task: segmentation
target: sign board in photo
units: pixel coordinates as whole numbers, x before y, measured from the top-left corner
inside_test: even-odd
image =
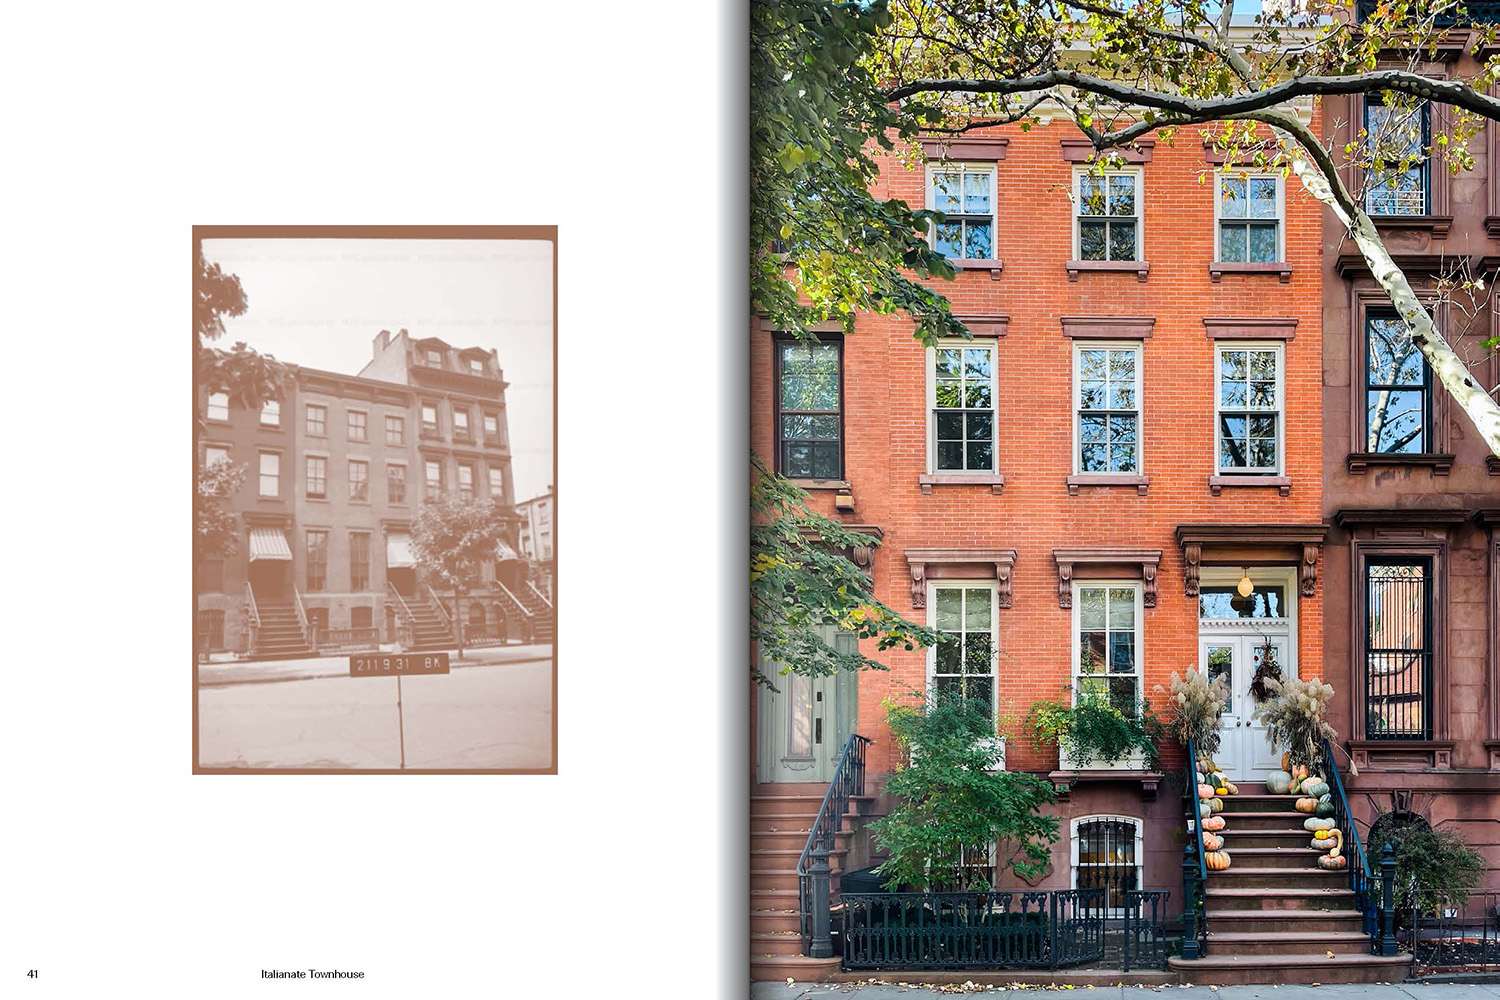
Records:
[[[387,676],[427,674],[449,674],[449,654],[445,652],[351,655],[349,663],[351,677]]]

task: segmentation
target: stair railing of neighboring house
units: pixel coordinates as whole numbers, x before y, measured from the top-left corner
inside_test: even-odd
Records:
[[[458,637],[457,627],[454,618],[450,616],[445,606],[430,584],[425,584],[431,601],[446,624],[455,641]]]
[[[1192,804],[1192,828],[1188,835],[1181,864],[1184,884],[1182,958],[1189,960],[1200,958],[1207,954],[1206,941],[1206,920],[1200,905],[1200,891],[1206,889],[1206,871],[1204,853],[1201,800],[1198,794],[1197,767],[1198,757],[1194,740],[1189,739],[1187,748],[1188,754],[1185,771],[1185,791]]]
[[[525,625],[525,630],[528,637],[534,632],[532,621],[534,617],[531,611],[520,601],[518,597],[507,588],[498,579],[493,582],[508,603],[510,609],[517,613]]]
[[[246,655],[253,653],[261,624],[257,605],[251,584],[247,581],[245,586],[246,600],[245,610],[247,621]]]
[[[1352,819],[1343,782],[1336,763],[1331,742],[1324,740],[1323,753],[1332,790],[1333,818],[1345,837],[1343,854],[1348,856],[1349,887],[1354,892],[1354,907],[1362,914],[1364,931],[1370,938],[1371,954],[1388,956],[1397,954],[1397,944],[1394,935],[1394,859],[1388,843],[1381,864],[1381,884],[1378,891],[1364,846]]]
[[[528,580],[525,585],[547,611],[553,610],[552,602],[543,594]]]
[[[865,749],[873,740],[856,733],[850,736],[841,751],[833,776],[796,867],[798,877],[800,926],[803,954],[817,958],[833,956],[831,936],[831,877],[829,858],[851,797],[864,795],[865,786]]]
[[[414,635],[412,614],[403,597],[393,584],[388,582],[388,595],[395,600],[393,606],[397,611],[397,635],[394,639],[403,649],[412,645],[414,641]]]
[[[317,637],[310,628],[299,589],[294,585],[295,606],[300,627],[305,641],[316,651],[316,645]]]

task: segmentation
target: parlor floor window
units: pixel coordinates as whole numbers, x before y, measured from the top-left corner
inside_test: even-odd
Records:
[[[992,718],[994,712],[997,637],[993,586],[963,587],[936,587],[934,624],[944,638],[929,654],[933,657],[930,697],[936,702],[970,701]]]
[[[1432,631],[1432,560],[1423,558],[1370,560],[1365,569],[1366,652],[1366,739],[1431,739],[1432,733],[1433,636]]]

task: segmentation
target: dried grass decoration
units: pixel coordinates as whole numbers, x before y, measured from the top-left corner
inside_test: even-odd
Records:
[[[1220,744],[1219,719],[1227,703],[1229,695],[1229,680],[1226,674],[1210,679],[1202,671],[1188,670],[1184,676],[1175,671],[1170,675],[1169,686],[1174,713],[1169,728],[1183,746],[1193,743],[1200,757],[1211,760],[1217,752]]]
[[[1292,766],[1291,772],[1293,780],[1290,791],[1299,792],[1298,780],[1321,761],[1321,746],[1337,737],[1336,731],[1323,719],[1334,692],[1333,687],[1319,680],[1273,679],[1266,682],[1273,697],[1255,707],[1254,717],[1267,727],[1267,736],[1273,746],[1284,751]]]

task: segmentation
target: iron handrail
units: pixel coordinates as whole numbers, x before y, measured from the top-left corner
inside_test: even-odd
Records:
[[[1185,773],[1185,790],[1192,803],[1193,828],[1190,832],[1182,865],[1184,879],[1183,926],[1183,958],[1194,959],[1207,955],[1207,917],[1197,905],[1197,891],[1200,886],[1206,891],[1206,864],[1203,837],[1202,811],[1197,778],[1198,757],[1194,740],[1189,739],[1187,743],[1188,758]]]
[[[1335,760],[1331,741],[1325,739],[1323,745],[1324,758],[1334,794],[1334,819],[1340,830],[1347,829],[1347,840],[1352,843],[1354,862],[1348,866],[1350,888],[1354,893],[1356,906],[1364,918],[1364,929],[1371,939],[1372,951],[1379,946],[1379,922],[1375,911],[1377,907],[1373,891],[1374,879],[1362,841],[1354,824],[1341,776]]]
[[[856,733],[850,735],[842,749],[833,775],[796,866],[799,888],[799,919],[804,954],[808,953],[812,937],[811,886],[808,863],[814,851],[821,845],[824,851],[832,851],[835,831],[841,824],[850,796],[864,795],[864,748],[874,741]]]
[[[1203,830],[1202,826],[1201,801],[1197,791],[1197,759],[1194,740],[1189,739],[1188,744],[1189,759],[1187,766],[1187,785],[1193,805],[1194,819],[1194,854],[1196,858],[1200,881],[1206,881],[1206,866],[1202,838]]]
[[[246,595],[250,616],[250,622],[255,628],[259,628],[261,623],[258,612],[258,608],[251,584],[247,580],[246,587]]]
[[[433,604],[437,609],[439,613],[451,629],[453,625],[453,619],[448,613],[445,606],[431,586],[430,584],[426,584],[426,589]]]
[[[548,610],[552,610],[552,602],[543,594],[528,580],[525,585],[542,603]]]
[[[524,618],[529,620],[534,616],[516,596],[497,579],[494,581],[495,585],[521,614]]]
[[[399,641],[402,637],[409,636],[414,640],[414,620],[409,607],[400,592],[395,587],[393,583],[388,582],[388,594],[395,599],[394,608],[398,610],[397,619],[398,634],[395,638]],[[404,646],[412,643],[403,643]]]
[[[315,641],[316,637],[310,631],[307,618],[299,589],[294,583],[294,595],[299,625],[302,631],[304,639],[315,645]]]

